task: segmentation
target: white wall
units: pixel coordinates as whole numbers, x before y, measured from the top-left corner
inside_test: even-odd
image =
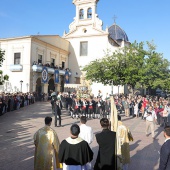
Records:
[[[27,92],[27,88],[26,84],[29,83],[30,77],[30,44],[31,40],[30,38],[26,38],[24,39],[18,39],[8,40],[1,43],[1,49],[4,50],[5,50],[5,61],[3,62],[2,71],[3,69],[3,74],[5,74],[9,75],[9,83],[7,83],[11,86],[11,90],[14,91],[16,90],[19,91],[21,90],[21,86],[20,82],[21,80],[23,81],[22,86],[22,90],[23,92]],[[20,62],[23,67],[23,70],[20,72],[14,72],[10,71],[10,65],[14,64],[14,53],[16,52],[20,52],[21,54],[21,62]]]
[[[60,46],[54,46],[53,42],[54,40],[52,37],[51,41],[52,40],[50,44],[41,40],[37,40],[30,36],[31,37],[23,37],[7,39],[1,39],[0,42],[0,48],[5,51],[5,59],[2,67],[3,73],[9,75],[9,82],[3,86],[6,88],[7,84],[9,86],[8,89],[11,92],[20,91],[21,89],[21,85],[20,81],[22,80],[23,81],[22,86],[22,92],[26,92],[35,89],[36,81],[39,76],[40,78],[40,73],[34,73],[33,77],[32,65],[34,61],[38,61],[38,54],[41,54],[43,57],[43,62],[44,64],[49,63],[51,62],[51,58],[55,58],[55,65],[61,66],[62,61],[66,62],[65,63],[65,68],[69,67],[68,66],[68,52],[69,54],[68,48],[69,42],[56,36],[53,36],[55,37],[55,41],[59,40],[58,44],[60,44]],[[20,63],[23,67],[23,70],[18,72],[10,71],[10,65],[14,65],[14,53],[16,52],[20,52],[21,54],[21,58]],[[61,47],[65,48],[64,50],[59,47]]]

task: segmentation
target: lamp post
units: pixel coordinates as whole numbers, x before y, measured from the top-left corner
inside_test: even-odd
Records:
[[[22,80],[20,81],[21,85],[21,93],[22,91],[22,85],[23,81]]]

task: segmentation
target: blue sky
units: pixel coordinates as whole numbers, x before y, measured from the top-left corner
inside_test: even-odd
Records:
[[[116,23],[127,33],[130,42],[134,42],[135,40],[138,42],[144,41],[144,42],[153,40],[155,45],[157,46],[157,52],[164,53],[162,55],[170,61],[170,0],[164,0],[163,1],[157,0],[116,0],[100,0],[98,4],[97,12],[100,18],[103,22],[103,29],[105,30],[106,26],[110,26],[114,23],[113,16],[116,15],[117,17]],[[69,24],[72,22],[75,15],[75,7],[72,3],[72,0],[1,0],[0,7],[0,38],[15,37],[19,36],[34,35],[38,33],[44,35],[63,35],[64,30],[68,31]]]

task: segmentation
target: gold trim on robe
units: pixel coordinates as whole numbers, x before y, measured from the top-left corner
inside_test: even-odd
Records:
[[[123,165],[125,164],[129,164],[130,162],[130,152],[129,141],[128,134],[129,130],[126,126],[125,127],[121,121],[118,121],[117,137],[117,147],[118,145],[117,149],[118,155],[121,155],[121,157]]]
[[[59,147],[60,143],[57,135],[55,131],[49,126],[45,126],[37,131],[34,135],[35,152],[34,159],[34,170],[56,170],[56,168],[62,168],[62,164],[59,163],[58,156]]]

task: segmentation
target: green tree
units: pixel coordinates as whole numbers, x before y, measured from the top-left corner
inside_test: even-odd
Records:
[[[130,85],[134,90],[136,83],[140,83],[143,87],[158,88],[158,87],[163,88],[167,87],[169,83],[167,83],[167,78],[170,77],[169,71],[169,61],[163,58],[162,54],[156,53],[156,48],[152,43],[146,42],[147,49],[144,49],[145,43],[142,42],[138,43],[136,41],[129,46],[122,48],[115,52],[111,55],[106,54],[106,56],[100,59],[93,61],[84,67],[82,71],[86,71],[86,79],[94,82],[98,82],[111,85],[113,82],[113,85]]]
[[[145,64],[143,68],[143,75],[141,81],[140,81],[145,87],[150,88],[156,89],[157,88],[165,89],[169,89],[169,83],[167,83],[168,78],[169,80],[170,75],[170,71],[169,66],[170,68],[170,62],[166,59],[163,58],[163,54],[159,53],[156,52],[156,46],[151,42],[152,43],[148,42],[147,41],[147,45],[148,49],[146,51],[145,60]]]
[[[141,78],[143,74],[143,68],[145,64],[145,59],[144,61],[145,55],[146,52],[143,50],[144,42],[138,43],[136,41],[128,47],[126,47],[123,49],[123,53],[125,56],[125,64],[124,69],[122,74],[124,77],[124,86],[125,84],[130,85],[133,90],[137,82],[140,82]]]
[[[1,70],[0,71],[0,85],[4,85],[2,84],[9,79],[9,76],[7,75],[3,75],[3,71]],[[5,55],[5,51],[2,51],[0,48],[0,68],[1,68],[4,60],[5,60],[4,55]]]
[[[86,71],[86,79],[90,80],[94,82],[100,82],[104,84],[106,84],[123,85],[127,84],[132,86],[133,87],[135,86],[136,82],[140,80],[141,72],[142,69],[138,69],[143,66],[144,59],[144,54],[138,50],[142,47],[143,47],[143,43],[137,44],[135,41],[130,47],[126,47],[112,53],[114,54],[110,55],[106,54],[106,56],[101,59],[96,60],[91,62],[90,64],[85,66],[82,71]]]

